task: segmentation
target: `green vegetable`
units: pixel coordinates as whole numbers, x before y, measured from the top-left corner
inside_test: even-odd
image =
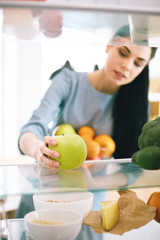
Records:
[[[159,117],[155,119],[150,121],[145,124],[144,125],[142,129],[142,132],[139,137],[138,142],[139,148],[142,149],[149,146],[156,146],[160,147],[160,117]]]
[[[151,170],[155,170],[160,169],[160,147],[156,146],[148,146],[134,153],[132,157],[132,162],[136,164],[145,169]]]

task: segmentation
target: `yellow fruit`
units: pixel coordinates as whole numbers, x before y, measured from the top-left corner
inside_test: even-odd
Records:
[[[53,139],[55,139],[57,143],[57,145],[55,146],[49,145],[48,147],[53,150],[58,152],[60,155],[61,156],[57,159],[56,159],[53,157],[50,158],[54,160],[60,162],[60,166],[57,168],[62,169],[67,169],[71,170],[72,169],[81,167],[81,166],[84,162],[86,160],[87,154],[87,147],[85,142],[82,138],[82,137],[77,134],[68,134],[63,135],[58,135],[53,137]]]
[[[119,219],[119,206],[118,201],[102,201],[101,204],[102,219],[103,227],[104,230],[109,231],[116,225]]]
[[[58,125],[53,131],[52,135],[56,135],[71,134],[76,134],[76,132],[74,128],[73,129],[72,125],[68,124],[60,124],[62,125]]]

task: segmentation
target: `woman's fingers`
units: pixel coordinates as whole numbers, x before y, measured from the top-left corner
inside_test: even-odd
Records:
[[[59,158],[60,156],[61,155],[57,152],[51,149],[46,146],[42,146],[40,150],[42,154],[43,154],[50,157],[55,158]]]
[[[56,146],[57,144],[57,143],[53,138],[49,136],[45,136],[44,139],[44,146],[41,147],[41,151],[43,155],[44,154],[53,158],[59,158],[60,156],[60,154],[52,149],[48,148],[48,145]]]
[[[44,139],[43,139],[45,144],[48,145],[56,146],[57,144],[56,140],[53,138],[49,136],[45,136]]]
[[[51,169],[57,169],[59,167],[60,163],[57,161],[49,158],[51,157],[57,159],[60,157],[60,154],[52,149],[49,148],[48,145],[56,146],[57,142],[51,137],[49,136],[45,136],[44,139],[44,143],[40,148],[38,160],[41,164]]]
[[[55,169],[57,169],[59,167],[60,163],[57,161],[49,159],[48,157],[42,154],[39,160],[39,162],[43,165],[48,168]]]

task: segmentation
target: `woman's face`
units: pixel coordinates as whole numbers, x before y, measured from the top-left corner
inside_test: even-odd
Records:
[[[148,63],[149,60],[151,55],[151,48],[147,46],[136,46],[132,44],[131,43],[129,39],[130,44],[126,46],[107,46],[107,50],[106,51],[108,54],[108,56],[104,69],[107,76],[108,83],[110,83],[114,86],[117,87],[128,84],[129,83],[133,81],[141,72]],[[126,38],[125,41],[126,43]]]

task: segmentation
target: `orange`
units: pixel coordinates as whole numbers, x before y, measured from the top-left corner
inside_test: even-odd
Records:
[[[98,156],[100,152],[100,146],[96,141],[92,140],[86,142],[87,148],[87,158],[92,159]]]
[[[83,126],[78,129],[78,133],[80,136],[84,135],[88,135],[92,137],[93,138],[95,134],[95,133],[94,129],[88,126]]]
[[[153,193],[152,193],[148,200],[147,204],[150,206],[152,206],[157,207],[156,211],[156,215],[154,219],[158,222],[160,223],[160,192],[155,192]]]
[[[81,135],[81,136],[85,142],[87,142],[91,140],[92,140],[92,136],[88,135]]]
[[[116,146],[116,145],[113,139],[108,135],[104,134],[99,134],[101,135],[97,135],[94,139],[98,144],[99,142],[99,144],[101,148],[100,156],[103,158],[107,157],[107,158],[111,157],[114,152],[115,152]]]

